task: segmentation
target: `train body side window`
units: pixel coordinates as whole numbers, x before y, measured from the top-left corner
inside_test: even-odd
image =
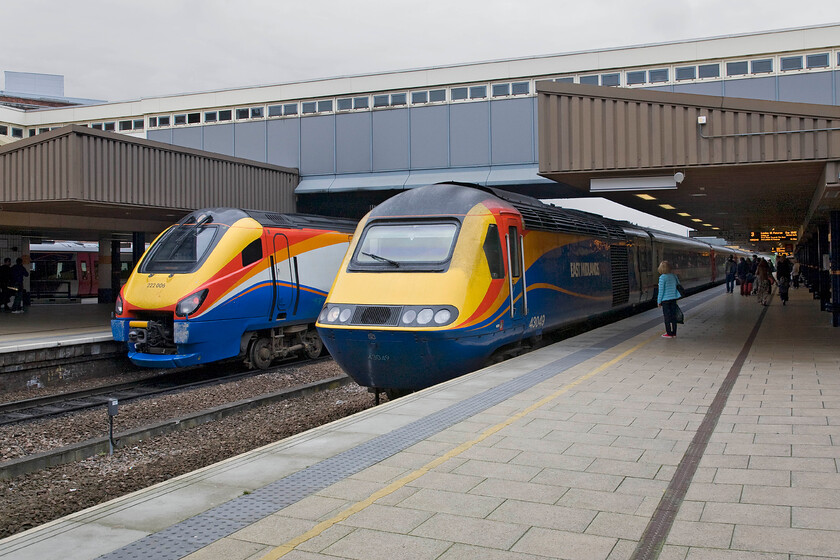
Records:
[[[504,278],[504,265],[501,244],[499,236],[498,227],[494,224],[489,224],[483,248],[489,267],[490,273],[492,279]]]
[[[262,259],[263,254],[262,251],[262,242],[261,238],[257,238],[244,248],[241,254],[242,260],[242,266],[245,267]]]
[[[511,262],[512,277],[517,278],[521,276],[520,259],[520,243],[518,229],[514,226],[509,226],[509,239],[510,243],[509,252],[509,258]]]

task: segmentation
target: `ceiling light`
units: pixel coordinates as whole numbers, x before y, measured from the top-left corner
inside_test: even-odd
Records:
[[[691,216],[690,215],[690,214],[685,212],[681,212],[677,214],[680,216],[687,217]]]
[[[711,227],[711,224],[707,223],[703,223],[702,225],[706,227]]]
[[[697,222],[702,222],[702,220],[700,219],[694,218],[690,221]]]
[[[636,196],[644,200],[656,200],[656,198],[647,194],[636,194]]]
[[[669,210],[676,210],[674,209],[676,208],[669,204],[660,204],[659,206],[664,209]]]
[[[590,192],[632,191],[635,190],[639,191],[669,189],[677,189],[677,181],[673,175],[667,176],[641,177],[594,178],[590,180]]]
[[[703,197],[708,196],[704,193],[693,193],[689,195],[693,197]]]
[[[720,228],[718,227],[712,227],[713,230],[720,230]]]

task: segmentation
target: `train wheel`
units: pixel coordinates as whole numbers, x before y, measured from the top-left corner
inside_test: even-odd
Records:
[[[304,350],[308,358],[313,359],[317,358],[323,353],[323,343],[316,331],[313,329],[308,329],[308,330],[300,334],[301,343],[305,346]]]
[[[273,355],[271,347],[271,342],[269,338],[265,337],[259,337],[252,343],[249,356],[252,367],[264,370],[270,366],[273,359]]]

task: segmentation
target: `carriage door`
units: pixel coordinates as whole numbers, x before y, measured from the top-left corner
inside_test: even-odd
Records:
[[[507,256],[506,261],[506,270],[510,294],[509,298],[510,312],[510,318],[516,321],[525,319],[528,313],[527,296],[524,273],[524,240],[521,234],[520,220],[515,216],[502,214],[503,220],[502,224],[504,237],[503,244],[504,250]]]
[[[78,270],[77,274],[78,284],[77,295],[80,297],[95,295],[93,292],[93,276],[92,257],[94,253],[77,252],[77,262]]]
[[[271,320],[284,319],[294,314],[298,292],[297,276],[293,261],[290,256],[288,238],[283,234],[274,234],[273,243],[273,257],[271,261],[272,271],[272,280],[274,285],[272,307]]]

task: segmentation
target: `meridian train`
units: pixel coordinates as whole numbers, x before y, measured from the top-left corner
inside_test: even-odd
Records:
[[[475,185],[443,183],[402,192],[377,206],[362,219],[316,324],[321,338],[334,359],[360,385],[396,393],[421,389],[480,368],[536,344],[544,333],[618,310],[655,303],[658,278],[657,263],[668,259],[687,291],[695,291],[722,281],[724,260],[736,251],[578,211],[556,208],[529,197]]]
[[[161,234],[146,251],[118,297],[111,325],[114,340],[127,342],[130,361],[140,366],[164,368],[202,364],[239,356],[252,368],[267,369],[273,359],[301,351],[311,358],[321,354],[323,346],[313,325],[323,306],[329,288],[351,240],[357,221],[296,214],[286,214],[225,208],[214,208],[193,212]]]

